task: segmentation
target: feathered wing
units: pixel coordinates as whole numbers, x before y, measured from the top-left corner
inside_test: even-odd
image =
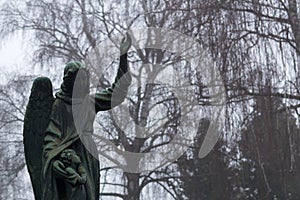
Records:
[[[45,131],[49,123],[50,119],[51,108],[54,100],[53,93],[52,84],[49,78],[45,77],[39,77],[34,80],[31,90],[31,92],[25,115],[23,133],[24,139],[23,137],[25,157],[27,166],[30,176],[35,197],[36,200],[42,199],[42,184],[41,179],[42,159],[43,143],[44,139]]]

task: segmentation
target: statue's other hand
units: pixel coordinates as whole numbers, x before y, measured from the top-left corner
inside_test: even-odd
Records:
[[[130,36],[128,32],[127,32],[125,37],[122,39],[120,47],[120,52],[122,56],[124,54],[127,53],[131,46],[132,42],[131,36]]]

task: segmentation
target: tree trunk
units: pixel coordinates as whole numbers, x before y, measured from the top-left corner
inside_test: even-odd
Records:
[[[139,178],[140,174],[138,173],[124,173],[125,177],[126,175],[127,181],[126,187],[127,189],[127,194],[124,198],[124,200],[139,200],[140,198]]]
[[[295,40],[297,51],[300,55],[300,21],[299,14],[297,8],[297,1],[295,0],[289,0],[289,8],[288,13],[291,26],[292,30]]]

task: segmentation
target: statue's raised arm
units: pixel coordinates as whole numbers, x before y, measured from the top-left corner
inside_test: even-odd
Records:
[[[118,71],[116,77],[112,86],[100,92],[93,95],[95,99],[95,108],[96,112],[108,110],[118,105],[123,101],[127,94],[128,88],[131,83],[131,76],[128,70],[127,52],[131,46],[132,41],[130,36],[127,32],[126,35],[122,40],[120,47],[120,61]]]

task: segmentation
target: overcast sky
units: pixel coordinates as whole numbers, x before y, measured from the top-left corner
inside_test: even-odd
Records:
[[[3,82],[3,76],[6,76],[8,72],[9,73],[15,72],[22,73],[24,70],[24,66],[26,66],[28,62],[28,59],[26,59],[26,51],[23,39],[21,34],[16,34],[16,35],[8,37],[3,41],[1,41],[0,52],[0,61],[1,79]]]
[[[6,73],[9,73],[17,71],[22,65],[25,59],[25,51],[23,43],[23,39],[22,34],[18,33],[5,38],[1,37],[0,44],[0,79],[2,83],[3,79],[3,75],[4,77]],[[1,8],[2,4],[7,0],[0,0],[0,6]],[[18,70],[21,71],[23,70]]]
[[[17,33],[6,38],[2,41],[0,41],[0,84],[6,83],[8,79],[17,75],[33,75],[40,76],[38,75],[44,76],[49,75],[48,72],[36,66],[33,66],[32,61],[32,55],[34,47],[32,43],[27,39],[31,36],[20,33],[22,32],[17,32]]]

